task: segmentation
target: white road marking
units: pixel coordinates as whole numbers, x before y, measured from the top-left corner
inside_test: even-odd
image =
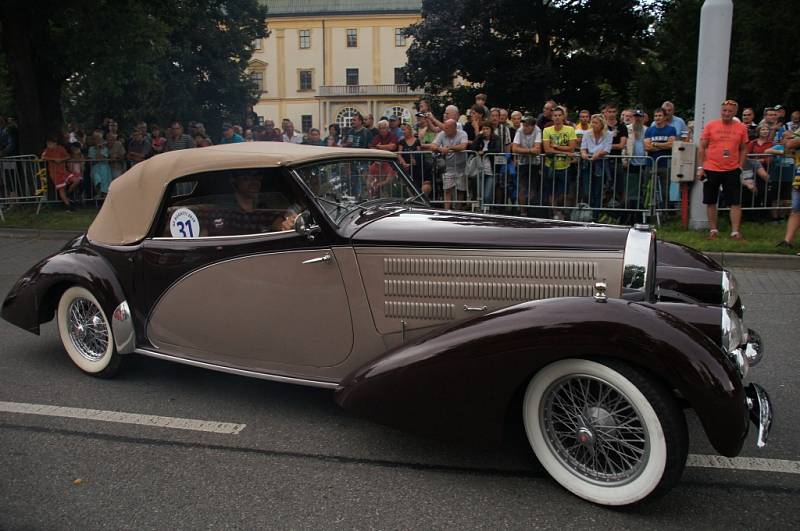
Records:
[[[231,423],[203,420],[140,414],[39,404],[8,402],[0,401],[0,412],[49,416],[121,423],[226,434],[238,434],[245,428],[246,424]],[[800,474],[800,461],[746,457],[729,458],[720,456],[691,454],[687,458],[687,467],[755,471]]]
[[[687,458],[687,466],[693,467],[744,470],[751,471],[774,472],[796,474],[800,474],[800,461],[746,457],[729,458],[721,456],[689,454]]]
[[[203,420],[140,414],[112,411],[67,407],[39,404],[8,402],[0,401],[0,412],[40,415],[122,423],[167,428],[237,435],[245,428],[247,424],[240,424]]]

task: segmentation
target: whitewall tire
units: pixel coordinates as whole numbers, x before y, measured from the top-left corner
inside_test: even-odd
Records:
[[[599,362],[582,359],[567,359],[552,363],[534,375],[527,388],[523,404],[523,418],[528,439],[538,459],[551,476],[565,488],[581,498],[603,505],[620,506],[635,504],[666,492],[680,479],[685,463],[688,446],[688,439],[685,416],[667,388],[628,365],[613,361]]]
[[[94,376],[111,377],[117,372],[121,359],[115,348],[113,333],[110,322],[96,298],[89,290],[80,286],[74,286],[67,289],[60,298],[57,311],[57,320],[60,337],[65,350],[75,365],[83,371]]]

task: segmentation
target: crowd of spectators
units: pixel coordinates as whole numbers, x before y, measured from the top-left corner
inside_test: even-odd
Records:
[[[226,123],[216,140],[218,144],[265,141],[325,146],[377,149],[398,153],[398,161],[420,191],[449,208],[460,208],[470,197],[496,209],[503,205],[517,205],[520,215],[527,215],[531,206],[550,206],[534,214],[563,218],[581,204],[596,218],[602,209],[640,210],[650,198],[649,175],[655,175],[668,187],[673,142],[694,138],[693,123],[675,115],[675,106],[667,100],[655,110],[624,108],[609,102],[594,112],[585,108],[573,113],[552,99],[545,102],[538,116],[488,105],[488,96],[478,93],[473,104],[463,115],[455,105],[446,106],[441,118],[433,113],[429,102],[421,99],[411,121],[395,116],[354,115],[346,128],[332,123],[324,135],[315,127],[303,133],[296,130],[291,120],[283,119],[279,128],[271,118],[259,123],[254,115],[242,125]],[[73,122],[64,137],[50,138],[41,157],[49,162],[49,175],[64,205],[72,209],[72,197],[103,197],[111,181],[131,166],[162,152],[210,146],[215,142],[200,122],[172,122],[166,129],[140,121],[124,136],[114,118],[107,118],[89,133]],[[765,195],[778,170],[792,176],[794,162],[785,146],[786,131],[800,134],[800,110],[787,115],[782,105],[764,109],[758,122],[754,108],[743,108],[739,120],[747,128],[749,160],[742,182],[744,193],[777,205],[780,198]],[[15,125],[0,119],[0,149],[5,155],[14,154]],[[461,153],[465,150],[483,155],[474,163]],[[659,200],[663,206],[669,191],[663,190]]]

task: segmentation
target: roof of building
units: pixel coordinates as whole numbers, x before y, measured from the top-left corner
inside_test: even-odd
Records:
[[[259,0],[268,6],[268,17],[277,17],[321,15],[368,14],[397,13],[420,13],[422,1],[418,0]]]

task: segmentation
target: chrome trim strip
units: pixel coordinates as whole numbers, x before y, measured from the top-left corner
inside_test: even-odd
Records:
[[[112,329],[117,352],[121,354],[129,354],[135,351],[135,335],[132,317],[127,301],[123,301],[117,306],[112,315]]]
[[[646,294],[648,291],[648,268],[650,261],[651,244],[653,239],[653,235],[652,231],[638,228],[629,230],[624,253],[622,288],[630,290],[642,291]]]
[[[146,349],[138,348],[135,353],[159,359],[226,373],[266,380],[328,389],[335,389],[339,383],[312,380],[285,376],[240,369],[194,360],[187,359]]]
[[[148,239],[150,240],[163,241],[197,241],[220,240],[248,239],[255,238],[264,237],[264,239],[271,239],[270,237],[285,235],[288,233],[296,233],[295,229],[289,229],[287,230],[270,232],[241,234],[234,235],[212,236],[199,236],[195,238],[154,237]]]
[[[757,440],[757,448],[763,448],[766,446],[773,419],[773,410],[770,399],[764,388],[754,383],[750,383],[745,389],[746,401],[750,420],[758,427]]]

